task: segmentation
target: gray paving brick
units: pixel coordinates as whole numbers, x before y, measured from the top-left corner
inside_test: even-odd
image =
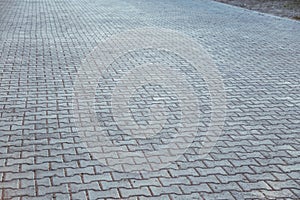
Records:
[[[78,183],[78,184],[82,183],[81,177],[79,175],[75,175],[71,177],[55,177],[54,175],[53,180],[54,185],[60,185],[70,183]]]
[[[231,193],[228,191],[223,191],[225,192],[213,193],[202,193],[200,194],[201,198],[199,199],[205,199],[212,200],[216,199],[221,200],[231,200],[235,199],[235,198],[232,193]]]
[[[179,187],[180,186],[175,185],[171,185],[173,186],[163,187],[150,186],[150,189],[154,195],[170,194],[182,194],[182,192]]]
[[[148,179],[143,179],[137,180],[133,179],[132,178],[131,183],[134,188],[145,186],[151,185],[152,186],[161,186],[161,184],[158,179],[159,178],[152,178]]]
[[[160,199],[164,200],[168,200],[172,199],[168,196],[170,195],[162,195],[158,196],[146,197],[143,196],[139,197],[139,199],[144,200],[149,200],[147,199],[156,200],[162,200]],[[134,196],[133,199],[135,198]]]
[[[236,182],[230,182],[225,185],[216,184],[212,183],[208,183],[209,186],[213,192],[218,193],[224,191],[242,191],[242,190]]]
[[[202,166],[200,165],[194,167],[205,168],[209,167],[207,168],[222,167],[226,166],[228,167],[232,167],[232,163],[231,165],[232,162],[227,161],[229,160],[224,160],[210,161],[206,161],[206,160],[203,162],[206,164]]]
[[[233,198],[238,199],[262,199],[266,197],[259,191],[250,191],[248,192],[244,191],[242,192],[232,191],[231,194]]]
[[[263,181],[267,181],[269,180],[271,181],[276,180],[276,175],[275,177],[274,173],[265,173],[261,174],[245,174],[245,176],[247,179],[248,180],[251,182]]]
[[[163,186],[178,185],[185,184],[183,185],[190,184],[190,182],[188,178],[184,177],[179,177],[177,178],[161,178],[159,179],[161,183]]]
[[[259,181],[257,182],[252,182],[254,183],[246,182],[240,182],[238,183],[243,190],[243,191],[260,190],[266,189],[267,190],[271,189],[269,185],[265,182],[263,181]]]
[[[264,172],[264,168],[260,168],[260,167],[259,165],[256,169],[256,166],[251,166],[251,168],[248,166],[242,166],[240,167],[231,168],[227,167],[223,167],[223,168],[226,172],[227,174],[232,175],[239,174],[243,174],[247,173],[250,174],[254,174],[254,170],[257,170],[257,173],[262,173]]]
[[[183,195],[179,195],[173,194],[175,195],[171,195],[170,194],[171,198],[179,200],[188,199],[193,199],[193,200],[197,199],[201,199],[201,196],[197,193],[191,193],[193,194]]]
[[[73,161],[69,162],[51,162],[51,167],[53,170],[57,170],[65,168],[68,169],[66,168],[70,168],[74,169],[79,168],[78,163],[79,162]]]
[[[112,181],[112,178],[110,174],[108,173],[104,173],[102,174],[97,174],[93,175],[85,174],[83,176],[85,182],[101,181]]]
[[[188,177],[191,182],[191,183],[197,185],[195,184],[210,183],[218,183],[220,182],[215,175],[209,175],[207,176],[190,176]]]
[[[119,199],[120,197],[118,192],[117,189],[109,189],[111,190],[99,191],[101,190],[96,191],[90,190],[88,193],[90,198],[93,199],[99,199],[112,198]]]
[[[156,171],[142,172],[142,173],[143,178],[147,178],[146,179],[150,178],[165,177],[170,177],[170,175],[167,170],[159,170],[161,171]]]
[[[254,172],[257,173],[278,173],[282,172],[278,166],[276,165],[269,165],[265,166],[251,166],[251,170],[252,168]]]
[[[33,164],[35,165],[29,164],[25,164],[27,163],[21,165],[22,167],[22,171],[31,171],[40,169],[44,169],[45,171],[49,169],[49,163]]]
[[[42,198],[45,199],[52,199],[53,198],[53,194],[47,194],[49,195],[45,195],[41,197],[27,196],[23,196],[22,199],[27,200],[37,200]]]
[[[22,164],[29,164],[27,165],[33,164],[34,160],[32,156],[31,158],[25,158],[11,159],[7,159],[7,164],[8,166]]]
[[[189,176],[197,175],[197,171],[193,168],[188,168],[190,169],[182,169],[184,170],[178,169],[179,170],[170,169],[169,171],[172,177],[187,176],[191,175]]]
[[[49,187],[43,186],[38,187],[38,195],[42,195],[41,196],[48,194],[58,193],[67,194],[69,193],[68,188],[66,184],[62,184],[64,185],[54,186]]]
[[[34,189],[35,188],[22,188],[20,189],[8,189],[4,190],[4,199],[7,198],[15,198],[27,195],[33,196],[35,192]]]
[[[84,154],[77,155],[74,153],[73,155],[69,154],[67,154],[67,153],[63,151],[64,153],[64,158],[66,162],[76,161],[83,160],[90,160],[89,154],[88,153]]]
[[[33,179],[34,177],[34,176],[33,172],[12,172],[14,173],[10,172],[7,172],[6,175],[6,180],[11,181],[9,180],[22,179]]]
[[[220,167],[216,167],[214,168],[196,168],[197,172],[202,176],[204,176],[216,174],[223,174],[223,175],[227,174],[226,171],[222,170],[224,169]]]
[[[190,194],[196,192],[202,193],[204,192],[208,192],[206,193],[212,192],[212,191],[208,185],[206,184],[201,184],[199,185],[181,185],[180,187],[182,190],[184,194]]]
[[[189,161],[179,162],[175,163],[180,166],[178,167],[181,169],[186,169],[192,167],[199,167],[203,168],[206,167],[204,163],[202,162],[204,161],[195,160],[197,161]],[[210,164],[214,165],[212,164],[214,163],[209,163],[208,166],[210,166]]]
[[[139,196],[151,196],[151,194],[148,187],[139,187],[141,188],[130,189],[120,188],[120,191],[122,198],[126,198],[134,196],[138,197]]]
[[[59,163],[63,161],[62,157],[60,156],[50,156],[46,157],[37,157],[36,162],[38,164],[44,163],[55,162]]]
[[[135,173],[126,173],[114,172],[113,171],[112,176],[115,181],[119,181],[125,179],[132,179],[132,178],[136,179],[140,179],[141,177],[139,174]]]
[[[232,175],[216,175],[216,176],[220,181],[222,183],[227,183],[231,182],[244,181],[247,179],[244,174],[236,174]],[[252,174],[248,175],[251,177]]]

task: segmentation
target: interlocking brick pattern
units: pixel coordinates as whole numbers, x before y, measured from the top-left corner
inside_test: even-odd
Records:
[[[257,13],[209,1],[177,0],[172,1],[144,0],[20,0],[12,1],[0,0],[0,161],[1,199],[178,199],[300,199],[300,68],[300,50],[299,22]],[[155,171],[136,173],[121,173],[105,166],[92,156],[82,143],[74,122],[72,103],[74,82],[82,61],[100,42],[112,35],[130,29],[149,26],[173,29],[182,32],[198,41],[209,52],[222,76],[226,92],[227,112],[224,129],[215,147],[204,159],[196,155],[201,145],[197,139],[179,160],[165,168]],[[139,148],[155,148],[156,142],[152,138],[151,143],[144,142]],[[103,103],[99,97],[103,94],[100,86],[97,91],[99,104]],[[151,93],[154,87],[149,87],[141,92]],[[120,65],[114,67],[126,66],[126,61],[120,59]],[[203,130],[208,125],[203,117]],[[138,117],[143,110],[138,110],[134,116]],[[141,124],[148,119],[138,118]],[[203,106],[204,112],[210,109]]]

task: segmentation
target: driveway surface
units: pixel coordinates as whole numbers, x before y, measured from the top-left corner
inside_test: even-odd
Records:
[[[1,199],[211,199],[300,199],[300,22],[250,11],[206,0],[19,0],[0,0],[0,157]],[[186,136],[184,140],[176,140],[174,134]],[[97,119],[98,125],[92,124],[92,116]],[[131,128],[130,123],[136,125],[138,132]],[[149,165],[139,165],[146,160]],[[198,62],[189,62],[189,58]],[[182,52],[182,57],[175,52]]]

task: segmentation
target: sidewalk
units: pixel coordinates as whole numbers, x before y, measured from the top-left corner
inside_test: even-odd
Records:
[[[285,19],[242,9],[211,1],[175,0],[170,1],[138,0],[35,0],[0,0],[0,157],[1,199],[201,199],[300,199],[300,35],[300,23],[294,20]],[[159,153],[145,158],[150,162],[148,171],[131,172],[143,158],[137,155],[154,151]],[[193,137],[186,137],[183,143],[173,141],[173,132],[195,130],[191,128],[196,128]],[[187,114],[187,123],[183,120],[184,108],[189,109],[185,112],[199,114],[197,124]],[[143,130],[147,137],[143,138],[133,130],[130,123],[137,124],[137,128],[148,127]],[[122,100],[128,100],[129,106],[128,113],[124,113]],[[198,71],[192,59],[199,61],[204,68]],[[210,138],[208,133],[218,129],[219,136]],[[206,145],[211,148],[204,158],[201,154]],[[154,44],[164,45],[174,49],[155,48]],[[95,122],[87,111],[95,109]],[[207,54],[197,54],[200,44]],[[82,85],[91,83],[95,85],[88,90]],[[171,162],[173,154],[178,153],[178,160]],[[165,151],[161,150],[165,143],[171,148]],[[95,151],[103,151],[103,161]],[[77,109],[87,103],[88,110]],[[165,82],[173,85],[173,89],[164,86]],[[162,66],[167,66],[168,71],[160,71]],[[129,84],[141,84],[136,89]],[[119,55],[127,46],[129,51]],[[156,34],[152,30],[165,30]],[[123,34],[133,29],[133,34]],[[110,140],[102,142],[105,135]],[[146,33],[134,30],[149,30]],[[102,135],[97,135],[100,126]],[[175,54],[181,51],[185,56]],[[98,126],[91,126],[93,120]],[[189,85],[181,88],[181,83]]]

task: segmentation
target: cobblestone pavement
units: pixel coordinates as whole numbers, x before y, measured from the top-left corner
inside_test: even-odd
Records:
[[[181,0],[30,0],[0,0],[0,155],[1,195],[2,199],[158,199],[300,199],[300,194],[300,26],[299,22],[258,13],[210,1]],[[74,116],[73,102],[76,78],[84,60],[98,44],[113,35],[130,29],[152,27],[175,30],[197,41],[208,52],[222,77],[226,99],[226,115],[223,130],[215,146],[205,158],[197,154],[201,148],[201,137],[196,139],[177,161],[159,169],[135,173],[118,171],[105,165],[95,158],[82,142]],[[96,90],[96,107],[105,103],[105,87],[112,87],[119,72],[128,68],[134,63],[163,62],[170,63],[176,67],[184,66],[188,74],[189,69],[188,64],[171,53],[158,52],[154,53],[150,48],[130,53],[117,59],[111,68],[111,73],[104,74]],[[175,110],[170,124],[177,124],[177,99],[158,85],[148,85],[136,93],[147,95],[131,98],[133,118],[140,123],[147,123],[148,118],[143,113],[149,104],[156,101],[150,98],[157,93],[163,94],[159,102]],[[209,125],[211,111],[209,93],[201,77],[191,76],[190,82],[203,93],[199,93],[201,117],[199,131],[204,133]],[[155,148],[163,141],[154,138],[148,141],[143,139],[138,145],[124,144],[129,148]],[[105,118],[106,111],[99,108],[94,108],[99,110],[98,115],[99,123],[108,127],[112,127],[110,119]]]

